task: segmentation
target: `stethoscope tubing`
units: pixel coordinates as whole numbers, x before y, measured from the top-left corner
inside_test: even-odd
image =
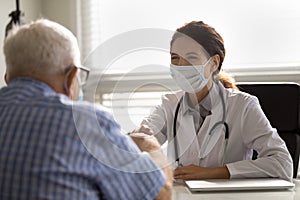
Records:
[[[202,158],[202,152],[206,152],[205,151],[212,135],[213,130],[218,126],[218,125],[223,124],[225,128],[225,134],[224,139],[225,137],[225,142],[223,154],[222,165],[224,165],[225,158],[226,154],[226,152],[229,136],[229,127],[227,123],[225,122],[226,112],[225,102],[224,97],[221,93],[220,89],[220,85],[219,88],[219,94],[221,98],[223,110],[223,115],[222,120],[218,122],[210,129],[208,137],[210,138],[208,140],[207,138],[203,146],[200,151],[200,157],[199,166]],[[175,114],[174,113],[173,129],[174,149],[175,157],[177,165],[179,164],[178,142],[178,141],[176,137],[177,136],[177,132],[176,127],[179,110],[183,100],[183,96],[182,96],[179,101],[176,107]]]

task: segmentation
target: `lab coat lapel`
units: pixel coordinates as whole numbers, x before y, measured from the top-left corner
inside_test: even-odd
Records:
[[[194,121],[192,115],[191,115],[187,113],[181,118],[178,129],[178,133],[177,138],[179,142],[178,141],[179,149],[179,153],[180,157],[189,149],[195,140],[196,138],[196,134],[194,126]]]
[[[178,150],[178,155],[180,159],[180,163],[183,164],[187,162],[191,159],[190,156],[182,156],[183,154],[187,154],[190,149],[194,144],[194,143],[198,143],[197,141],[196,136],[193,119],[192,115],[190,115],[187,113],[183,116],[181,112],[179,113],[177,123],[178,123],[177,130],[176,128],[177,132],[176,138]],[[174,138],[169,142],[168,147],[168,159],[172,162],[176,160],[175,150],[175,142]],[[198,147],[197,152],[199,149],[199,145],[197,144],[197,149]]]
[[[209,154],[214,147],[218,141],[220,137],[224,136],[225,132],[224,131],[224,126],[222,122],[223,113],[223,109],[222,102],[218,93],[212,98],[213,102],[211,113],[212,114],[206,118],[209,118],[204,121],[209,120],[209,125],[201,146],[200,157],[203,158]],[[226,105],[226,99],[224,89],[224,87],[220,84],[216,86],[221,88],[216,89],[223,95],[225,102],[225,107]],[[218,123],[220,125],[216,126],[214,126]],[[205,124],[203,124],[203,128],[205,128]]]

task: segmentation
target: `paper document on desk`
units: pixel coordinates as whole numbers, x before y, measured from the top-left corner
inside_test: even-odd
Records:
[[[283,190],[290,189],[294,188],[295,184],[287,181],[286,180],[270,178],[258,178],[254,179],[221,179],[201,180],[197,180],[185,181],[186,184],[191,191],[228,191],[249,190]]]

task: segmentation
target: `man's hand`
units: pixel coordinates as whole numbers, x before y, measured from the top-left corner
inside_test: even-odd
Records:
[[[130,136],[132,139],[137,145],[140,149],[141,151],[145,151],[151,153],[149,152],[160,151],[161,149],[161,147],[159,143],[156,138],[152,135],[148,135],[143,133],[131,133]]]
[[[139,128],[132,131],[132,133],[144,133],[148,135],[153,135],[153,131],[146,125],[144,125],[142,124]]]
[[[148,135],[140,132],[138,133],[131,133],[130,136],[140,149],[141,151],[145,151],[148,152],[156,164],[161,168],[165,175],[166,181],[164,185],[160,191],[155,198],[155,200],[165,199],[167,200],[171,200],[172,195],[173,175],[172,171],[169,165],[165,156],[164,156],[159,143],[156,138],[152,135]]]
[[[187,165],[189,166],[179,167],[174,170],[174,178],[177,179],[190,180],[209,179],[228,179],[230,178],[230,174],[226,166],[222,167],[212,168],[207,168],[194,165]]]

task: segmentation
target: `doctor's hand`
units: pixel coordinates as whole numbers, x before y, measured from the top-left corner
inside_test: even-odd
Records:
[[[194,165],[187,165],[189,166],[177,167],[174,171],[174,178],[177,179],[190,180],[209,179],[228,179],[230,178],[230,174],[226,166],[214,168],[210,168],[202,167]]]
[[[160,151],[161,151],[161,147],[159,143],[156,138],[152,135],[148,135],[143,133],[131,133],[130,136],[133,141],[134,141],[141,151],[151,152]]]
[[[153,131],[146,125],[144,125],[142,124],[139,128],[132,131],[131,133],[144,133],[148,135],[153,135]]]

